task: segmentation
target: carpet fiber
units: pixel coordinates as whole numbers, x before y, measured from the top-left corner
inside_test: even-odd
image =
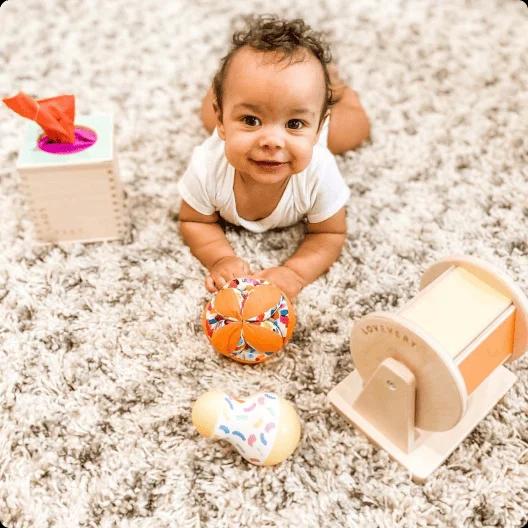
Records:
[[[351,427],[327,403],[326,394],[354,368],[347,343],[352,321],[375,310],[395,311],[417,293],[421,273],[432,262],[453,252],[479,256],[504,269],[525,291],[528,286],[528,39],[528,8],[519,0],[374,2],[367,0],[290,1],[78,0],[10,0],[0,6],[0,95],[11,96],[21,89],[39,98],[74,92],[79,115],[101,110],[114,112],[121,177],[129,197],[133,227],[129,243],[36,246],[14,166],[25,120],[0,108],[0,400],[0,518],[7,527],[182,527],[391,526],[519,527],[528,515],[528,356],[509,366],[519,379],[506,396],[424,485],[413,484],[405,470]],[[348,206],[349,239],[339,260],[326,275],[305,289],[298,299],[298,326],[292,343],[278,359],[257,367],[238,365],[213,353],[198,325],[198,314],[207,297],[203,284],[204,272],[179,237],[177,181],[194,147],[206,137],[198,117],[201,98],[226,47],[234,17],[256,11],[302,17],[329,35],[342,76],[357,90],[373,124],[372,140],[360,149],[337,159],[353,195]],[[273,390],[295,403],[303,423],[301,446],[285,463],[271,469],[248,465],[229,445],[200,438],[189,421],[192,402],[203,392],[217,386],[242,396],[261,390]],[[256,235],[230,228],[227,235],[237,252],[257,268],[278,264],[302,238],[300,227]]]

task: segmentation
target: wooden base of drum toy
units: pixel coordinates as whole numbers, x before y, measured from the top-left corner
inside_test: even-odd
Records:
[[[505,394],[517,378],[501,365],[518,357],[526,350],[528,342],[528,300],[509,278],[489,265],[471,257],[454,257],[437,263],[426,271],[422,280],[422,291],[396,314],[376,312],[356,322],[352,329],[350,347],[356,370],[329,393],[329,402],[363,432],[409,470],[416,481],[423,481],[444,461]]]
[[[414,375],[410,383],[398,376],[398,371],[376,372],[369,385],[374,390],[363,390],[363,382],[356,370],[329,393],[329,399],[333,406],[376,444],[387,451],[391,456],[410,471],[414,481],[424,482],[430,474],[436,470],[491,410],[515,382],[516,376],[504,367],[499,367],[476,390],[469,399],[465,414],[456,426],[445,432],[431,432],[416,428],[414,422]],[[387,408],[380,407],[380,400],[396,397]],[[387,373],[395,375],[391,382],[398,380],[395,388],[388,383]],[[392,392],[400,392],[397,396]]]

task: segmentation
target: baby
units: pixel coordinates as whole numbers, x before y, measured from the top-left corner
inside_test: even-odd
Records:
[[[192,253],[209,270],[204,283],[212,293],[236,276],[250,276],[271,280],[293,301],[302,288],[326,271],[339,256],[346,238],[345,206],[350,194],[333,157],[359,145],[369,134],[369,122],[356,94],[340,80],[326,45],[314,31],[300,19],[288,21],[269,15],[251,18],[248,30],[234,33],[232,48],[223,60],[202,106],[202,119],[211,136],[194,149],[190,163],[178,186],[181,197],[180,228],[183,239]],[[302,220],[306,220],[306,236],[295,252],[282,265],[252,273],[248,263],[234,253],[220,224],[220,219],[256,232],[292,225]]]

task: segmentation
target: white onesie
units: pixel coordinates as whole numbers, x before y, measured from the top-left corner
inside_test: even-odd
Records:
[[[321,222],[329,218],[345,205],[350,195],[350,191],[338,168],[334,157],[327,147],[328,119],[323,127],[318,143],[314,146],[312,160],[302,172],[292,175],[276,208],[265,218],[255,221],[246,220],[238,215],[233,188],[235,170],[225,157],[225,143],[218,135],[216,130],[200,145],[194,148],[189,166],[178,183],[178,188],[181,198],[202,215],[210,215],[216,212],[225,220],[235,225],[239,225],[253,232],[263,232],[269,229],[293,225],[305,218],[311,223]]]

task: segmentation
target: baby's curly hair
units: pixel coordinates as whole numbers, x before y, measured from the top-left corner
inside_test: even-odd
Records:
[[[329,108],[336,102],[333,97],[327,65],[331,62],[332,58],[329,46],[324,40],[322,33],[315,31],[300,18],[289,20],[281,19],[276,15],[245,16],[246,29],[235,32],[232,37],[232,46],[226,56],[221,59],[220,67],[214,77],[213,82],[213,90],[221,117],[222,115],[223,93],[223,85],[230,62],[235,53],[244,45],[260,51],[279,51],[282,55],[280,60],[289,59],[290,65],[294,60],[297,52],[301,49],[305,49],[312,53],[319,61],[323,69],[326,89],[326,95],[320,117],[320,123]]]

